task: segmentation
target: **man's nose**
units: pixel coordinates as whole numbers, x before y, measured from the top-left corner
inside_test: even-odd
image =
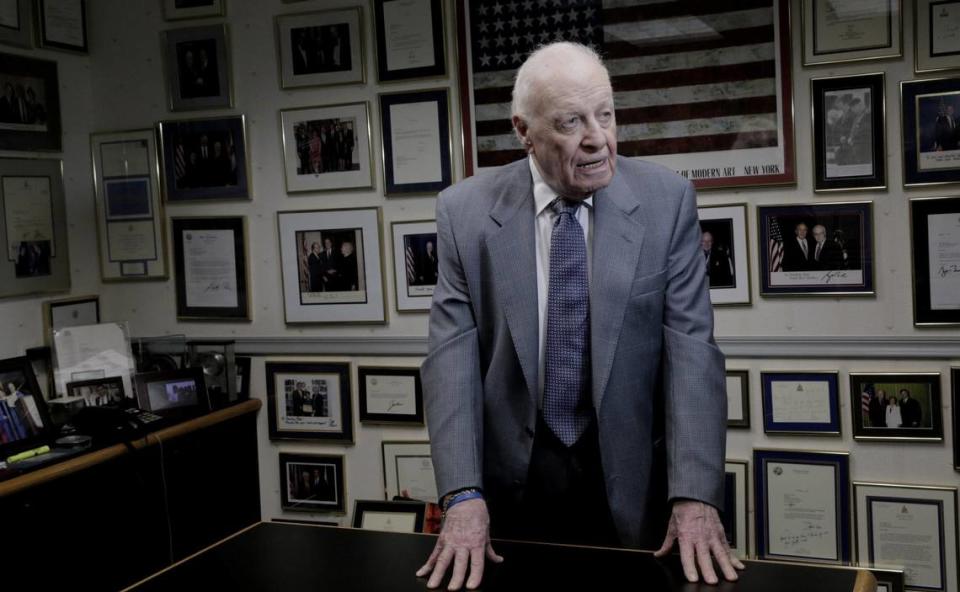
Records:
[[[584,133],[580,144],[585,148],[598,149],[605,145],[605,138],[601,127],[595,118],[590,117],[586,119],[584,126]]]

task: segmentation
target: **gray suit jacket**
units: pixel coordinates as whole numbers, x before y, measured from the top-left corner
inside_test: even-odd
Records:
[[[595,194],[590,298],[592,390],[608,499],[621,542],[626,545],[656,544],[643,535],[655,525],[647,524],[655,446],[665,447],[669,499],[690,498],[722,508],[726,421],[724,360],[713,339],[713,317],[702,259],[695,193],[691,183],[658,165],[618,157],[617,171],[609,186]],[[464,180],[440,194],[437,207],[439,275],[430,316],[429,354],[421,367],[437,488],[442,493],[465,487],[482,487],[488,499],[519,500],[526,480],[538,410],[538,331],[533,184],[526,159]],[[656,417],[662,414],[662,430]]]

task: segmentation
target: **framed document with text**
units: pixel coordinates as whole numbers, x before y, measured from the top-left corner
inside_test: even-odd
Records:
[[[337,513],[342,514],[346,512],[345,463],[344,455],[328,455],[279,453],[281,508],[285,511]]]
[[[901,0],[859,0],[855,1],[817,0],[803,0],[802,13],[803,43],[803,62],[805,66],[876,59],[895,58],[902,55],[902,11]]]
[[[426,503],[419,501],[356,500],[354,505],[353,528],[389,532],[397,532],[414,533],[423,532],[426,509]]]
[[[960,325],[960,197],[943,198],[915,198],[910,200],[911,239],[913,259],[914,325],[926,326]]]
[[[440,77],[446,74],[444,19],[442,0],[374,0],[373,5],[376,40],[378,82],[387,82],[429,77]]]
[[[923,73],[960,68],[960,1],[952,0],[915,0],[915,73]]]
[[[730,205],[704,206],[697,208],[701,233],[701,247],[710,287],[710,297],[713,306],[746,305],[751,304],[750,259],[748,244],[747,204],[732,204]]]
[[[8,45],[26,48],[33,48],[33,0],[5,0],[0,11],[0,43]]]
[[[845,452],[814,452],[755,449],[754,454],[755,515],[757,558],[816,562],[840,565],[849,563],[852,555],[850,545],[849,454]]]
[[[225,16],[225,4],[226,0],[163,0],[163,10],[165,20],[172,20],[189,19],[221,16]]]
[[[750,547],[748,539],[748,494],[749,462],[739,460],[727,460],[725,464],[724,507],[721,513],[721,518],[730,549],[740,558],[748,558],[750,554]]]
[[[958,138],[956,117],[960,116],[960,78],[944,78],[940,79],[901,81],[902,132],[904,167],[903,184],[908,187],[960,182],[960,142]]]
[[[379,96],[382,131],[382,147],[384,174],[384,191],[387,196],[419,193],[436,194],[452,183],[452,163],[448,93],[447,88],[423,91],[383,94]]]
[[[943,421],[941,400],[940,373],[874,373],[870,374],[850,373],[851,408],[853,415],[853,435],[856,440],[889,440],[899,442],[911,441],[922,442],[938,442],[943,440]]]
[[[176,276],[177,316],[179,320],[250,320],[248,269],[246,250],[246,219],[242,217],[215,217],[171,218]]]
[[[359,418],[362,423],[374,423],[420,425],[424,425],[423,395],[419,368],[358,366],[359,401]]]
[[[52,331],[58,331],[65,328],[84,325],[91,325],[100,323],[99,295],[90,295],[88,296],[80,296],[44,301],[43,306],[43,316],[44,338],[49,343]]]
[[[855,482],[854,489],[857,559],[859,565],[867,567],[902,566],[905,589],[944,592],[956,590],[958,585],[958,550],[957,489],[953,487],[941,487]]]
[[[764,432],[768,434],[813,435],[840,435],[839,395],[838,372],[761,372]]]
[[[439,496],[437,491],[429,441],[382,441],[385,499],[389,500],[398,497],[433,503],[437,502]]]
[[[348,444],[353,442],[350,372],[349,363],[319,362],[280,362],[266,361],[265,366],[269,428],[269,440],[314,440],[337,441]]]
[[[65,50],[83,53],[88,53],[86,9],[86,0],[38,0],[38,26],[40,47]]]
[[[750,428],[749,391],[749,370],[731,370],[727,369],[726,376],[727,410],[727,428]]]
[[[165,229],[155,134],[151,129],[91,134],[91,141],[101,278],[105,281],[164,279],[168,278]]]

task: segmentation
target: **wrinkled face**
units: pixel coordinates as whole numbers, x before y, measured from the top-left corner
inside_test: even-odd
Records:
[[[800,239],[805,239],[809,230],[805,224],[798,224],[795,229],[796,236]]]
[[[353,245],[348,242],[344,242],[341,247],[341,252],[344,257],[350,256],[353,252]]]
[[[817,242],[821,242],[825,241],[826,236],[825,235],[825,228],[821,226],[815,226],[813,230],[813,234],[814,238]]]
[[[713,238],[711,232],[703,232],[701,240],[701,247],[703,251],[711,251],[713,243]]]
[[[529,122],[514,116],[514,125],[528,152],[532,154],[545,182],[561,196],[570,199],[582,199],[609,184],[615,172],[617,140],[612,89],[602,68],[581,58],[569,64],[557,64],[556,70],[535,81],[532,93],[536,98]]]

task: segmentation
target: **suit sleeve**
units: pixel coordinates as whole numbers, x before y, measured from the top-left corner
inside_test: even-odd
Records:
[[[421,367],[426,413],[431,442],[431,450],[439,495],[443,495],[454,490],[471,487],[482,487],[482,391],[478,335],[473,308],[454,230],[455,222],[454,201],[450,195],[441,194],[437,204],[437,250],[439,273],[434,292],[429,324],[429,352]]]
[[[713,339],[713,311],[709,296],[708,282],[699,253],[700,231],[696,206],[696,195],[692,184],[688,182],[683,194],[668,255],[668,274],[664,310],[664,344],[663,369],[665,426],[668,474],[668,495],[671,500],[682,498],[702,501],[719,508],[723,506],[723,493],[727,406],[725,391],[725,360]]]

